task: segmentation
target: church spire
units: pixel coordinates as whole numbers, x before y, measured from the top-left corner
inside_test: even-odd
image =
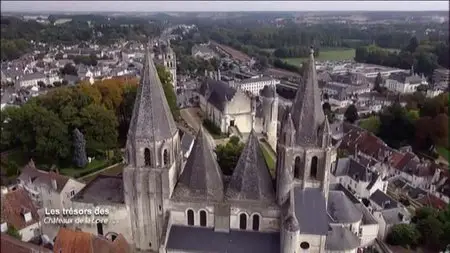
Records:
[[[140,139],[144,139],[148,141],[159,141],[169,139],[173,137],[177,131],[177,128],[166,99],[164,91],[155,66],[147,46],[146,50],[145,61],[143,69],[141,73],[141,79],[136,98],[129,130],[128,134],[129,138]]]
[[[320,91],[318,85],[317,75],[315,65],[314,54],[314,50],[311,48],[308,65],[303,76],[304,80],[304,84],[299,86],[291,111],[292,119],[296,129],[296,143],[302,145],[316,145],[320,143],[319,130],[323,125],[325,118],[321,104]]]

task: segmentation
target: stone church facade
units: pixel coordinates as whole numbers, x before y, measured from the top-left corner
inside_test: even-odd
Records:
[[[126,166],[123,171],[123,194],[122,205],[128,213],[129,224],[123,223],[122,230],[132,232],[127,239],[138,251],[151,252],[227,252],[240,253],[256,252],[260,253],[339,252],[357,252],[358,248],[364,247],[375,240],[378,228],[371,215],[343,189],[329,184],[330,169],[336,158],[336,149],[331,144],[331,135],[328,122],[322,111],[312,52],[306,82],[299,90],[291,109],[284,114],[277,144],[277,166],[276,179],[272,179],[260,148],[258,139],[254,130],[250,130],[250,134],[232,176],[224,176],[217,163],[215,154],[202,128],[198,133],[187,161],[182,162],[179,131],[171,114],[153,62],[148,53],[134,108],[126,145]],[[109,232],[107,224],[105,230]]]
[[[219,127],[222,133],[229,133],[229,127],[236,127],[242,133],[249,133],[253,130],[264,135],[274,151],[276,148],[276,142],[278,126],[278,98],[275,85],[267,85],[261,90],[259,96],[251,96],[246,92],[231,86],[227,83],[210,77],[206,77],[201,84],[198,90],[199,98],[199,104],[201,109],[204,113],[206,118]]]

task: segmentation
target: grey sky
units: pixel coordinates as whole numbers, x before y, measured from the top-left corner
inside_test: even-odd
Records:
[[[18,12],[34,12],[57,11],[67,12],[80,11],[135,11],[139,12],[202,11],[333,11],[374,10],[413,11],[442,10],[449,10],[448,1],[346,1],[170,1],[69,1],[5,1],[1,0],[1,12],[7,12],[11,11]]]

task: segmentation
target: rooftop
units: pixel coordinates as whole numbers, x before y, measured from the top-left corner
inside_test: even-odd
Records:
[[[106,175],[100,174],[94,179],[90,182],[80,191],[72,198],[73,201],[93,203],[96,204],[124,204],[125,202],[124,197],[123,180],[121,176],[116,176]]]
[[[222,232],[216,232],[211,228],[176,226],[172,226],[169,233],[167,244],[167,249],[173,250],[195,252],[207,252],[224,253],[228,252],[239,253],[247,253],[251,252],[266,253],[270,253],[279,252],[280,248],[280,233],[267,233],[232,230],[228,233]]]

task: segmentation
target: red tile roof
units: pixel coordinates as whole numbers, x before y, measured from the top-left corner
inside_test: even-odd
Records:
[[[39,221],[37,210],[27,192],[23,189],[17,189],[15,190],[11,190],[7,193],[1,196],[1,217],[2,221],[7,221],[8,226],[12,226],[19,230],[22,229]],[[29,222],[25,222],[25,219],[22,213],[30,211],[32,218]]]
[[[86,253],[130,253],[130,248],[124,237],[120,235],[112,242],[104,237],[98,236],[85,232],[81,231],[77,231],[64,228],[60,228],[60,229],[56,237],[54,248],[54,252],[57,253],[61,252],[68,253],[77,253],[81,252]]]
[[[425,206],[433,207],[434,208],[443,210],[444,209],[447,207],[447,203],[435,196],[431,194],[427,194],[427,195],[420,198],[417,201],[421,204]]]
[[[44,253],[51,253],[52,251],[41,246],[36,245],[31,243],[24,242],[6,234],[3,233],[0,235],[1,239],[1,248],[0,252],[9,253],[37,253],[35,252]]]

